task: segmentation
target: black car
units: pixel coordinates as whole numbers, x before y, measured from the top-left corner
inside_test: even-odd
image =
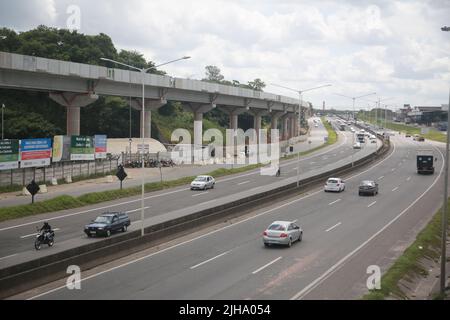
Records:
[[[364,181],[360,184],[359,189],[359,196],[366,195],[370,195],[374,196],[378,194],[378,189],[379,187],[377,183],[373,181]]]
[[[106,213],[98,217],[90,224],[85,226],[84,231],[88,237],[97,236],[104,236],[108,237],[114,232],[121,231],[126,232],[131,223],[127,213]]]

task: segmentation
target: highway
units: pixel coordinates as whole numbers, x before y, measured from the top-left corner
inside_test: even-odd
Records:
[[[419,177],[416,173],[416,152],[418,148],[433,147],[427,143],[418,143],[403,137],[392,137],[393,149],[387,157],[365,169],[346,176],[346,191],[339,194],[325,193],[319,188],[301,196],[272,205],[229,223],[197,233],[147,251],[139,256],[134,255],[86,273],[82,282],[82,290],[68,291],[60,281],[24,294],[18,298],[49,299],[261,299],[345,299],[358,298],[365,292],[366,270],[369,265],[378,264],[384,269],[389,263],[385,260],[395,249],[399,255],[399,243],[414,236],[419,226],[426,222],[440,205],[438,192],[442,187],[440,182],[443,160],[442,151],[435,151],[438,158],[436,175]],[[261,237],[266,227],[275,220],[297,221],[304,230],[303,242],[297,243],[291,248],[264,248]],[[359,182],[366,179],[379,181],[381,193],[375,197],[359,197],[357,189]]]
[[[79,209],[74,209],[0,223],[0,266],[9,265],[55,252],[64,248],[66,242],[72,244],[76,241],[80,244],[90,241],[96,241],[96,239],[87,239],[83,232],[84,226],[100,214],[106,211],[127,211],[135,228],[140,220],[140,197],[137,196]],[[253,191],[257,192],[260,186],[295,177],[297,172],[297,160],[293,159],[282,164],[282,178],[261,176],[259,170],[252,171],[219,179],[215,189],[205,192],[192,191],[186,186],[147,194],[145,203],[146,211],[146,219],[153,217],[161,216],[173,211],[213,205],[226,197],[233,196],[238,196],[243,192]],[[340,160],[351,158],[352,154],[356,154],[355,159],[363,156],[375,150],[375,144],[370,144],[362,150],[354,150],[351,145],[352,141],[350,132],[341,133],[341,137],[337,144],[324,149],[314,154],[302,158],[300,162],[301,177],[312,170],[319,170]],[[51,249],[45,248],[41,252],[36,252],[33,247],[36,227],[42,225],[43,221],[49,221],[57,234],[55,247]],[[317,138],[326,132],[322,124],[314,134]]]

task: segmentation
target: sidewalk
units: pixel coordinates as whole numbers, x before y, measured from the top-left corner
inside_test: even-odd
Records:
[[[112,183],[108,183],[106,177],[82,181],[70,184],[66,184],[55,186],[48,186],[48,193],[35,195],[35,202],[47,200],[63,195],[69,195],[75,197],[90,193],[118,189],[120,185],[118,180],[114,175]],[[194,176],[205,174],[220,168],[226,168],[228,169],[242,167],[243,165],[214,164],[205,166],[193,165],[186,165],[178,167],[168,168],[162,168],[163,181],[173,180],[185,177]],[[298,143],[294,146],[294,152],[304,152],[320,146],[324,144],[324,137],[328,135],[326,130],[321,126],[318,128],[313,128],[309,138],[304,142]],[[21,196],[21,192],[12,192],[8,193],[0,194],[0,205],[4,207],[25,204],[29,204],[32,198],[28,196]],[[141,185],[142,169],[138,168],[126,169],[128,176],[123,183],[124,188],[132,187]],[[146,168],[144,177],[145,183],[158,182],[161,180],[159,168]],[[308,140],[312,142],[310,145]]]

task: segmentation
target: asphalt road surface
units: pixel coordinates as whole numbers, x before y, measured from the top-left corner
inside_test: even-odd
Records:
[[[206,230],[196,236],[154,251],[135,260],[123,261],[90,275],[82,281],[82,289],[70,291],[63,286],[40,288],[20,297],[46,299],[305,299],[340,299],[359,298],[365,291],[366,273],[367,267],[373,264],[388,265],[384,260],[401,242],[415,234],[418,225],[422,225],[434,212],[439,205],[440,177],[443,161],[442,151],[435,150],[438,160],[436,175],[420,176],[416,174],[416,152],[418,148],[431,147],[428,143],[418,143],[402,137],[392,137],[394,148],[389,156],[363,171],[345,177],[347,190],[341,194],[324,193],[322,189],[317,189],[305,195],[259,210],[232,224],[210,231]],[[297,221],[304,230],[303,242],[295,244],[292,248],[264,247],[262,241],[262,233],[268,225],[276,220]],[[380,195],[373,197],[358,197],[358,187],[360,180],[377,180],[380,185]]]
[[[140,223],[140,196],[128,198],[79,209],[68,210],[0,223],[0,266],[10,265],[52,253],[57,249],[64,247],[66,242],[72,244],[76,241],[86,241],[86,236],[83,232],[83,227],[100,214],[106,211],[123,211],[128,212],[133,224]],[[192,191],[186,186],[147,194],[145,203],[146,211],[146,219],[166,214],[178,210],[183,210],[187,208],[193,208],[199,205],[212,205],[225,197],[237,196],[241,193],[257,189],[264,185],[285,179],[289,179],[296,176],[298,163],[295,159],[282,164],[282,176],[279,178],[267,176],[261,176],[259,170],[223,178],[218,180],[215,190],[201,191]],[[341,133],[341,138],[337,144],[300,160],[300,170],[301,176],[313,170],[320,170],[327,165],[333,164],[337,161],[355,155],[355,159],[375,150],[375,144],[369,144],[362,150],[354,150],[351,145],[353,140],[350,132]],[[43,221],[48,221],[56,231],[56,243],[54,248],[36,252],[33,247],[36,227],[42,225]],[[90,242],[96,239],[89,239]]]

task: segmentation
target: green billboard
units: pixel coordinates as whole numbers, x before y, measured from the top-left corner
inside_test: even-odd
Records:
[[[0,170],[18,169],[19,165],[19,140],[0,140]]]
[[[73,161],[81,160],[86,161],[95,160],[95,150],[94,141],[93,137],[83,136],[71,136],[71,155],[70,159]]]

